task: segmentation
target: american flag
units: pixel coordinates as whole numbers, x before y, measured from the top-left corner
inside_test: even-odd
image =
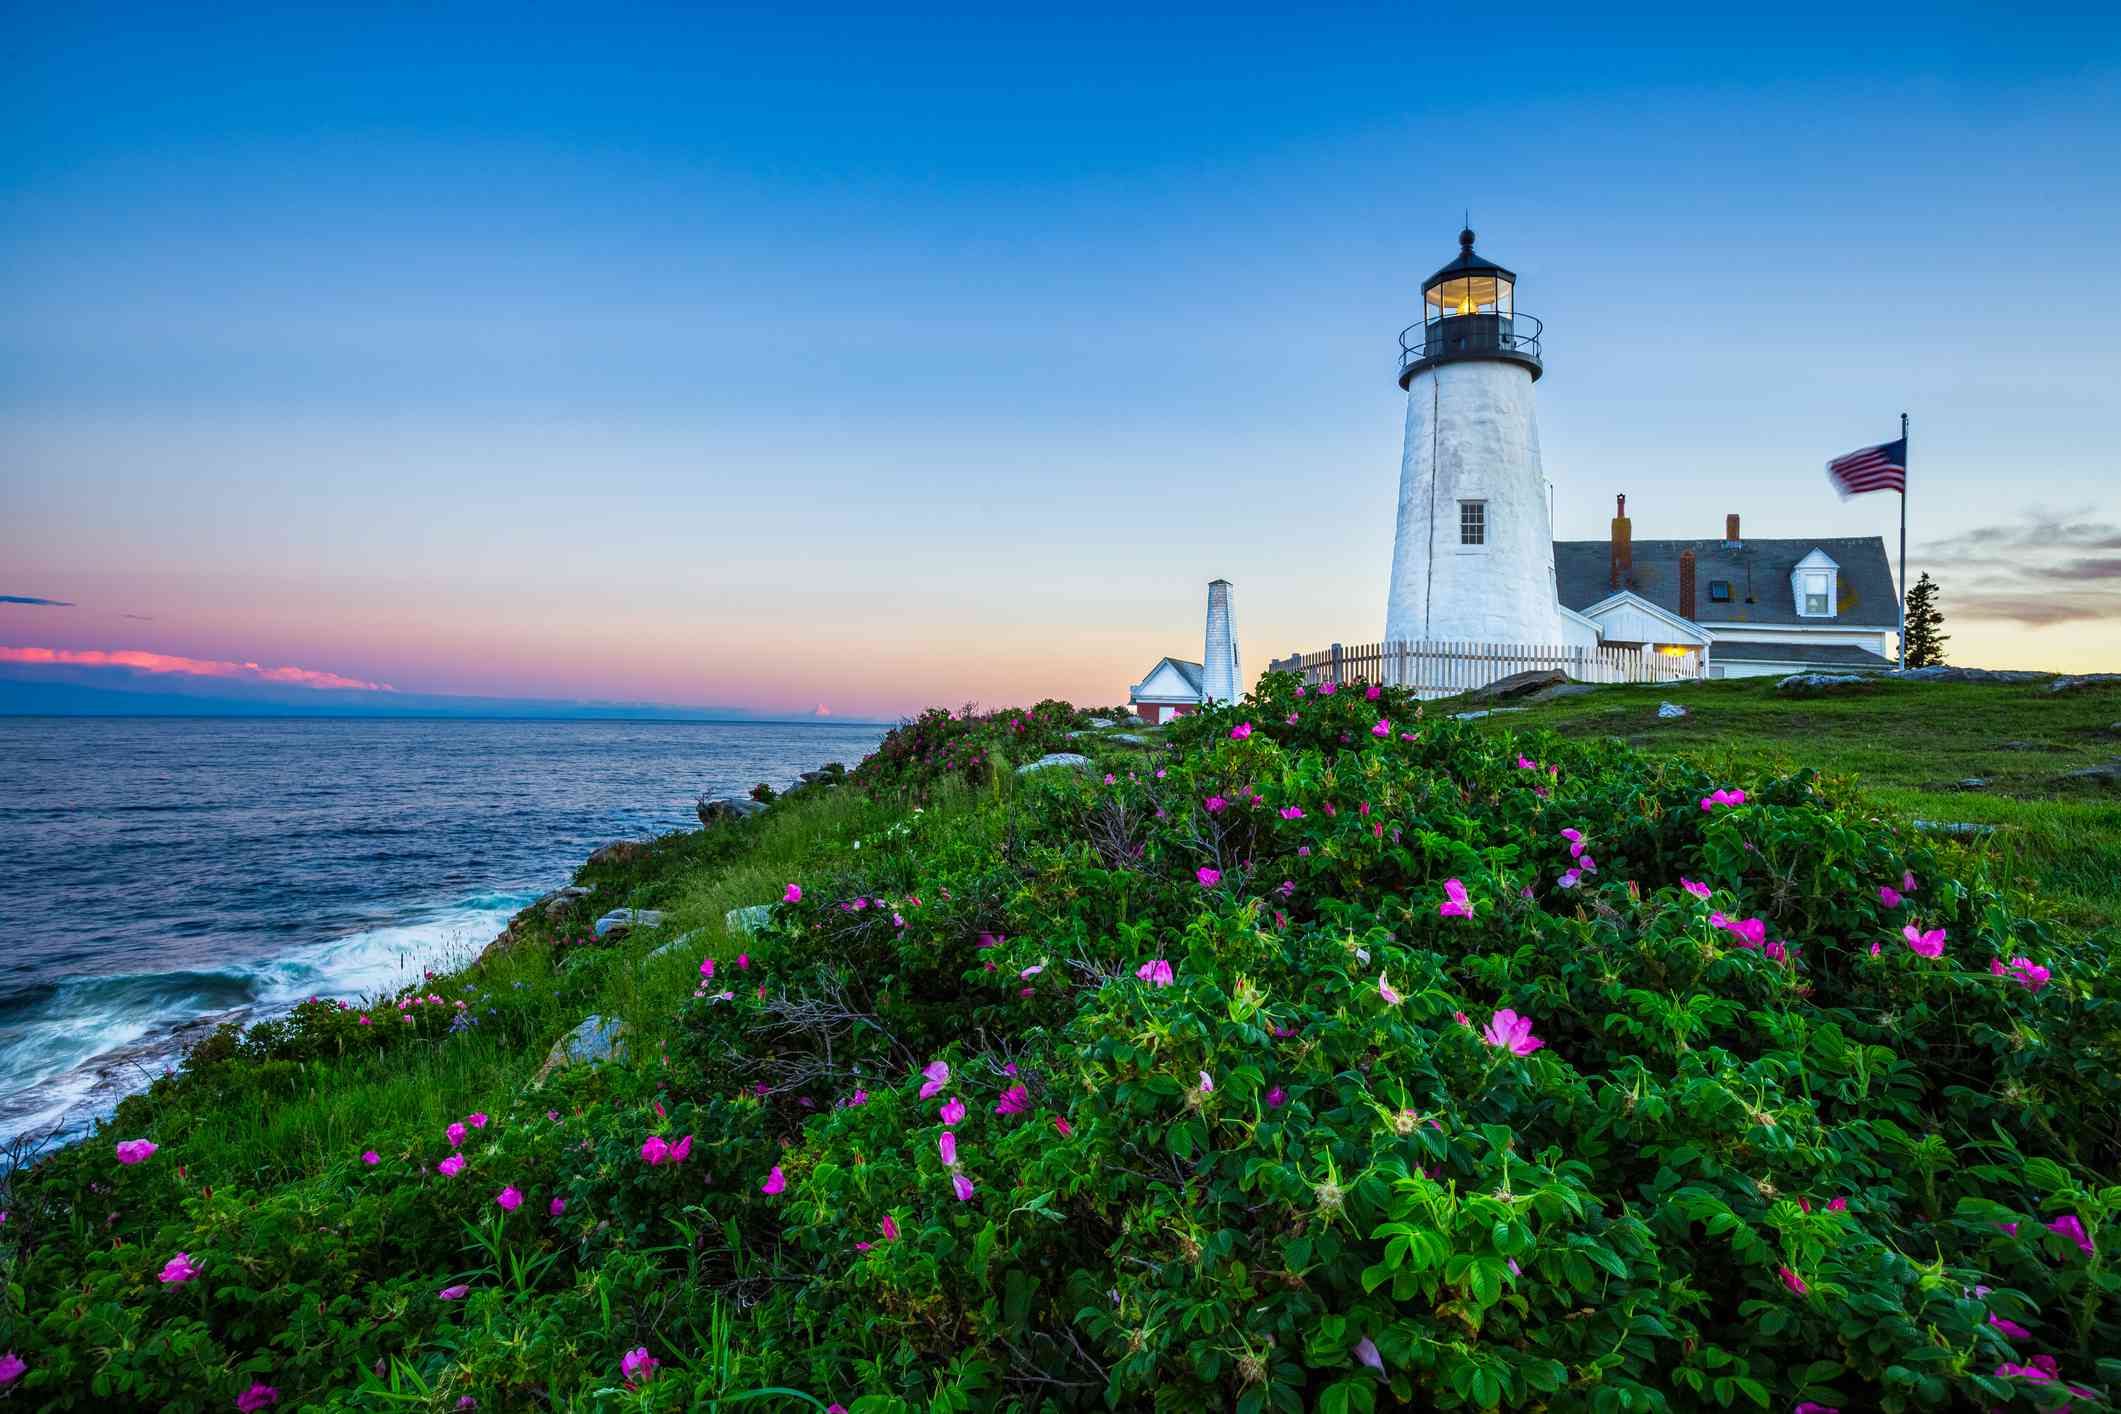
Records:
[[[1865,493],[1891,490],[1906,493],[1906,441],[1904,437],[1895,441],[1862,449],[1834,459],[1827,464],[1828,478],[1843,500]]]

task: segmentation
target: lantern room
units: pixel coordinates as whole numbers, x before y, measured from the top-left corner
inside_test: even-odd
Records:
[[[1498,359],[1524,366],[1535,381],[1543,371],[1539,348],[1540,321],[1515,311],[1515,273],[1478,255],[1474,249],[1475,233],[1466,228],[1459,233],[1460,254],[1423,284],[1423,321],[1402,331],[1400,383],[1403,388],[1423,369],[1462,359]]]

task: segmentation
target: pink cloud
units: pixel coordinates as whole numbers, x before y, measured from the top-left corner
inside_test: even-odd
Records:
[[[388,692],[396,691],[390,685],[351,678],[332,673],[297,667],[263,667],[257,663],[193,658],[138,650],[82,650],[0,646],[0,663],[65,666],[123,668],[142,672],[299,686],[309,688]]]

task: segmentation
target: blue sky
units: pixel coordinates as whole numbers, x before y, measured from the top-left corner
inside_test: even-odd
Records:
[[[1624,491],[1640,537],[1710,535],[1736,510],[1752,534],[1893,534],[1892,497],[1837,503],[1819,466],[1914,417],[1913,564],[1940,577],[1960,661],[2081,667],[2121,662],[2111,549],[2121,550],[2112,429],[2121,374],[2121,58],[2114,19],[1977,10],[1167,12],[1160,16],[464,6],[309,13],[135,6],[7,15],[0,174],[0,593],[72,606],[0,604],[0,644],[276,663],[415,691],[715,703],[860,715],[1051,694],[1111,702],[1162,652],[1197,653],[1202,585],[1232,578],[1247,659],[1381,632],[1402,416],[1394,343],[1469,206],[1484,251],[1520,272],[1519,304],[1549,326],[1538,416],[1562,536],[1596,537]]]

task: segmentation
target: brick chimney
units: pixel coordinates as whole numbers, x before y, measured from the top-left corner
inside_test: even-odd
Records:
[[[1680,554],[1678,566],[1678,613],[1690,621],[1696,619],[1696,557],[1690,547]]]
[[[1734,546],[1742,543],[1740,532],[1740,516],[1734,512],[1726,515],[1726,525],[1725,544]]]
[[[1626,514],[1624,493],[1616,497],[1616,514],[1611,523],[1611,556],[1610,587],[1616,590],[1626,587],[1631,580],[1632,556],[1631,523]]]

